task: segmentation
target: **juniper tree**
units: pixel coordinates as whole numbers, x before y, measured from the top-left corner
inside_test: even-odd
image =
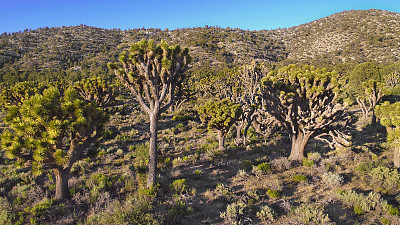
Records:
[[[57,87],[50,87],[44,90],[42,94],[39,93],[27,99],[23,99],[20,104],[10,106],[4,121],[8,127],[2,134],[1,139],[1,145],[7,157],[11,159],[18,159],[22,163],[27,161],[31,162],[33,173],[38,174],[45,170],[53,170],[56,180],[56,199],[62,199],[69,196],[68,182],[70,175],[70,169],[77,160],[81,159],[87,148],[101,137],[103,129],[108,117],[94,102],[90,103],[85,102],[79,95],[77,91],[70,88],[61,93]]]
[[[114,70],[115,74],[122,84],[130,90],[140,104],[141,108],[150,116],[150,136],[149,159],[149,167],[147,185],[149,187],[153,185],[155,181],[157,165],[157,126],[160,114],[168,109],[175,100],[175,92],[177,84],[180,83],[183,74],[187,69],[191,59],[188,53],[188,47],[182,50],[179,45],[171,47],[164,41],[157,45],[151,40],[149,41],[143,40],[139,42],[132,44],[129,53],[125,51],[120,54],[119,63],[109,63],[108,66],[110,69]]]
[[[341,144],[349,144],[345,138],[348,137],[338,129],[340,122],[348,120],[345,111],[346,104],[342,104],[338,102],[339,88],[339,84],[336,78],[336,74],[332,72],[327,72],[326,69],[320,70],[310,66],[299,67],[295,65],[291,65],[280,69],[272,71],[265,77],[261,79],[264,105],[266,111],[272,116],[276,118],[289,134],[291,141],[291,152],[289,158],[291,160],[301,160],[304,156],[304,150],[307,143],[311,136],[316,135],[321,140],[329,142],[330,146]]]
[[[202,106],[198,108],[198,112],[203,123],[207,124],[209,129],[216,129],[218,134],[219,142],[219,149],[223,151],[224,147],[225,137],[231,126],[236,123],[236,121],[240,118],[241,114],[241,106],[232,102],[228,99],[224,99],[222,100],[211,100],[207,102]]]
[[[391,104],[387,101],[382,104],[376,107],[376,115],[382,125],[386,127],[387,131],[387,141],[393,145],[394,151],[393,158],[394,166],[400,168],[400,102],[398,102]]]

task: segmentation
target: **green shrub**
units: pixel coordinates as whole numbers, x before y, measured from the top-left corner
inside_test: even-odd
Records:
[[[180,194],[187,191],[187,187],[186,180],[184,179],[177,179],[179,180],[174,180],[170,186],[173,191],[175,191],[176,194]]]
[[[197,170],[194,171],[194,175],[199,176],[200,176],[204,173],[202,171],[197,169]]]
[[[387,215],[398,215],[399,213],[398,208],[395,207],[387,203],[387,201],[382,198],[380,194],[372,191],[366,196],[361,193],[360,194],[352,190],[350,191],[338,191],[335,196],[340,200],[346,205],[354,207],[354,212],[357,214],[361,214],[367,212],[367,213],[371,211],[377,210]]]
[[[268,189],[267,191],[267,195],[272,198],[278,198],[280,195],[279,191],[275,190]]]
[[[368,174],[370,178],[368,181],[373,189],[376,191],[386,194],[392,194],[390,195],[397,194],[399,191],[400,175],[397,170],[398,169],[393,169],[383,166],[379,166],[377,167],[372,169]]]
[[[294,210],[294,212],[295,216],[299,222],[301,222],[305,224],[330,224],[330,221],[329,216],[323,213],[324,209],[325,208],[321,205],[317,205],[309,203],[304,203]]]
[[[293,180],[297,182],[306,181],[308,180],[307,177],[308,176],[302,175],[294,175],[293,178]]]
[[[145,143],[140,145],[134,146],[130,146],[130,150],[134,152],[132,153],[133,157],[135,157],[134,163],[136,168],[139,170],[147,170],[147,168],[149,160],[149,142],[147,142]]]
[[[309,159],[306,157],[305,156],[302,160],[302,165],[305,166],[310,167],[314,165],[314,161],[310,159]]]
[[[275,219],[275,212],[268,206],[266,205],[262,207],[261,210],[256,213],[257,218],[264,222],[273,222]]]
[[[320,153],[318,152],[311,152],[307,154],[307,158],[312,161],[315,162],[319,162],[321,159],[322,158]]]
[[[322,174],[322,181],[326,184],[330,186],[338,186],[342,184],[344,180],[345,179],[341,176],[340,175],[329,172]]]
[[[180,198],[175,198],[172,204],[169,208],[168,213],[168,219],[167,224],[182,224],[182,221],[184,217],[187,217],[191,215],[193,211],[193,209],[192,208],[187,206],[185,202]]]
[[[252,162],[249,160],[243,160],[242,163],[243,170],[244,169],[249,171],[252,167]]]
[[[230,224],[241,224],[243,223],[243,219],[246,213],[247,207],[247,206],[245,203],[241,202],[235,202],[233,203],[228,205],[226,211],[220,213],[220,217]]]
[[[265,163],[262,163],[258,165],[257,164],[257,168],[265,174],[266,173],[270,172],[270,166],[267,162],[263,162]]]
[[[121,202],[117,200],[110,205],[107,210],[103,211],[99,213],[88,216],[85,224],[92,225],[98,225],[121,224],[150,224],[154,225],[161,224],[157,219],[154,214],[151,213],[153,206],[152,200],[146,197],[129,195],[125,201]]]
[[[160,185],[161,184],[157,184],[157,185],[154,186],[154,185],[149,188],[142,188],[138,190],[138,194],[141,196],[150,197],[155,198],[158,191],[158,189]]]
[[[4,198],[0,197],[0,224],[9,225],[13,224],[13,219],[15,215],[13,214],[11,209],[12,209],[9,203],[6,198]]]
[[[44,199],[35,205],[31,208],[29,207],[25,208],[25,211],[30,213],[32,216],[37,217],[41,217],[45,215],[45,214],[49,212],[50,207],[54,204],[54,201],[47,198],[44,198]]]

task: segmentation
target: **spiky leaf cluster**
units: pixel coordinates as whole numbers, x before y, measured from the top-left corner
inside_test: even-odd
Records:
[[[395,140],[399,140],[400,138],[400,102],[398,102],[391,104],[387,101],[377,106],[376,107],[376,115],[382,125],[388,128],[387,130],[388,132],[388,141],[391,142]]]
[[[1,107],[3,108],[7,108],[13,105],[20,105],[23,100],[27,99],[32,96],[43,91],[43,90],[46,86],[44,84],[40,83],[29,82],[25,81],[27,82],[20,82],[12,86],[6,85],[8,86],[3,87],[2,91],[0,95],[0,99]]]
[[[265,77],[261,80],[264,104],[267,112],[276,118],[289,131],[293,133],[319,132],[337,124],[337,122],[346,118],[344,111],[346,104],[339,104],[338,97],[341,90],[336,73],[327,71],[326,69],[318,69],[308,65],[301,67],[295,65],[291,65],[280,69],[272,71]]]
[[[86,78],[74,83],[74,87],[78,92],[84,99],[85,101],[90,102],[94,101],[99,107],[107,107],[113,105],[115,101],[115,99],[118,94],[117,88],[116,84],[113,84],[110,80],[106,80],[99,77],[93,77],[91,78]]]
[[[32,161],[33,172],[40,173],[44,167],[49,168],[70,168],[75,161],[80,158],[87,146],[100,136],[104,125],[108,118],[106,114],[93,103],[87,103],[80,97],[77,91],[71,88],[62,93],[55,87],[49,87],[43,91],[43,94],[37,94],[23,101],[21,105],[10,106],[4,121],[8,127],[3,133],[1,137],[1,145],[7,157],[11,159],[16,158],[23,161],[29,160]]]
[[[218,100],[212,100],[206,103],[202,106],[198,108],[198,112],[202,121],[207,124],[209,129],[216,129],[221,131],[224,133],[228,132],[229,128],[239,119],[242,111],[240,105],[236,104],[232,102],[228,99],[224,99],[220,101]]]
[[[187,66],[191,61],[188,51],[188,47],[182,50],[179,45],[170,46],[164,41],[156,45],[153,40],[143,40],[139,42],[132,44],[128,54],[126,51],[120,54],[119,63],[109,63],[108,66],[110,69],[114,70],[116,75],[126,87],[130,89],[134,94],[144,109],[149,112],[154,106],[154,102],[161,103],[169,94],[168,102],[162,110],[166,110],[173,101],[175,88],[182,75],[187,70]],[[148,106],[144,102],[144,97],[149,104]]]

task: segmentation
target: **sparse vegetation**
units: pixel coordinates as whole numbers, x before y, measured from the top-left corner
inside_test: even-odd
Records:
[[[399,128],[398,103],[400,66],[398,46],[399,14],[378,10],[342,12],[304,25],[287,29],[254,31],[214,27],[163,30],[159,29],[109,30],[84,26],[39,29],[0,35],[1,122],[0,183],[0,224],[286,224],[400,224]],[[374,113],[382,126],[364,122],[373,121]],[[115,73],[105,67],[108,62],[118,61],[118,54],[121,62],[108,65]],[[59,173],[60,168],[65,172],[61,180]],[[183,50],[175,43],[189,48]]]

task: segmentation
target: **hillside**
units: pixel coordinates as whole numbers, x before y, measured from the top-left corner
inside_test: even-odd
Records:
[[[279,33],[282,41],[286,44],[289,54],[288,58],[294,60],[307,60],[311,59],[328,60],[336,63],[355,62],[363,62],[367,60],[382,62],[390,62],[396,60],[400,57],[399,43],[400,37],[400,14],[386,11],[378,10],[357,11],[353,10],[338,13],[309,23],[283,30],[282,32],[274,31]]]
[[[381,10],[369,10],[365,11],[345,11],[302,25],[285,29],[253,31],[237,29],[213,27],[177,29],[176,30],[146,29],[120,30],[116,29],[110,30],[81,25],[72,27],[50,28],[43,28],[10,34],[4,33],[0,36],[0,75],[5,81],[17,76],[18,80],[35,79],[41,79],[40,71],[55,73],[59,73],[72,79],[76,79],[94,74],[108,74],[109,72],[105,66],[106,62],[115,61],[118,52],[127,47],[127,43],[134,42],[144,38],[158,40],[165,39],[169,42],[189,47],[194,60],[194,68],[206,65],[215,67],[240,65],[255,60],[271,63],[304,61],[325,62],[325,64],[338,63],[358,63],[368,61],[373,61],[389,63],[396,61],[400,56],[399,44],[400,30],[400,14]]]
[[[82,224],[86,225],[133,224],[314,224],[400,224],[400,182],[398,144],[399,132],[398,107],[386,105],[374,114],[383,123],[372,124],[371,112],[365,116],[357,106],[349,104],[334,73],[309,66],[292,65],[278,70],[281,65],[290,63],[324,65],[347,72],[355,66],[357,73],[350,73],[352,80],[362,81],[367,72],[391,74],[390,84],[399,90],[399,14],[376,10],[343,12],[306,24],[286,29],[254,31],[214,27],[167,30],[156,29],[110,30],[82,25],[73,27],[43,28],[0,36],[0,81],[5,83],[0,96],[0,129],[2,133],[0,155],[0,224]],[[166,40],[170,43],[189,47],[193,60],[187,81],[179,90],[185,96],[175,100],[176,106],[156,116],[158,133],[149,128],[154,120],[141,107],[140,96],[134,96],[130,91],[101,78],[86,81],[81,78],[95,76],[106,77],[112,73],[105,64],[118,60],[118,55],[132,43],[142,39]],[[152,97],[169,92],[145,86],[153,81],[165,80],[171,66],[167,51],[180,55],[180,49],[163,47],[164,51],[147,51],[139,48],[139,56],[132,54],[118,65],[109,65],[112,69],[140,67],[129,62],[142,62],[142,55],[160,54],[150,65],[163,65],[161,78],[151,77],[158,73],[147,68],[142,70],[150,73],[136,77],[126,74],[129,82],[139,88],[136,93],[147,93],[146,100],[151,110],[167,101],[151,103]],[[151,139],[156,141],[156,185],[147,188]],[[42,86],[32,82],[11,83],[24,80],[49,81],[61,78],[77,81],[67,89],[65,82],[44,82]],[[61,180],[58,171],[65,165],[64,193],[64,197],[57,198]],[[267,63],[238,68],[231,68],[254,60]],[[293,150],[299,152],[297,160],[291,157]],[[225,96],[230,96],[235,105],[229,103]],[[360,88],[360,81],[350,87]],[[371,86],[365,93],[373,93]],[[376,63],[355,64],[367,61]],[[103,109],[109,102],[112,106]]]

